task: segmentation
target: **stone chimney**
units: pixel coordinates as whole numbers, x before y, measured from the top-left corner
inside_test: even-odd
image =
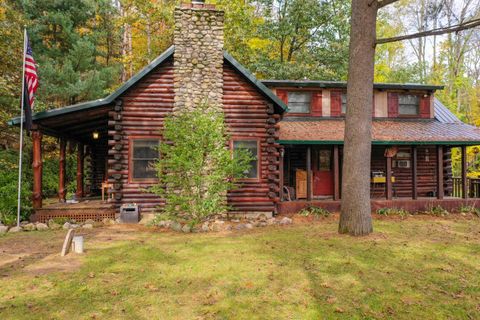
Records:
[[[175,19],[174,42],[175,47],[174,60],[174,85],[175,95],[174,112],[185,108],[190,109],[195,107],[202,103],[206,103],[215,108],[222,109],[223,83],[223,54],[224,36],[223,32],[224,12],[216,9],[214,5],[208,5],[199,0],[195,0],[188,4],[183,4],[175,9]]]

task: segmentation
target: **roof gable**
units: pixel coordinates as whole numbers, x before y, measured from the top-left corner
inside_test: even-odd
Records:
[[[175,49],[173,45],[165,51],[134,76],[127,81],[111,94],[104,98],[55,109],[40,112],[33,114],[32,119],[34,121],[80,111],[84,111],[89,109],[107,105],[112,103],[124,93],[140,81],[156,68],[169,58],[173,56]],[[224,60],[228,62],[238,72],[244,77],[266,98],[275,105],[275,110],[279,113],[284,113],[287,109],[285,103],[281,100],[269,89],[235,59],[224,50]],[[9,125],[16,125],[20,123],[20,116],[9,120]]]

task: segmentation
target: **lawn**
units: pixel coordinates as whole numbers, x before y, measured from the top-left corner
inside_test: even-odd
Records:
[[[423,216],[404,219],[388,219],[374,220],[375,233],[361,239],[336,234],[337,216],[309,223],[296,221],[288,227],[275,226],[235,232],[185,235],[145,228],[118,226],[82,231],[86,236],[86,255],[60,258],[58,254],[65,231],[31,232],[0,237],[0,279],[0,319],[480,319],[480,219],[463,217],[435,218]]]

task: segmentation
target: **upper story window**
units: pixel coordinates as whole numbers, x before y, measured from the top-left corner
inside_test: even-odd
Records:
[[[405,94],[400,94],[398,100],[398,114],[401,115],[418,115],[419,113],[419,108],[420,100],[418,96],[417,95]]]
[[[159,153],[158,149],[159,143],[159,139],[150,139],[143,138],[141,139],[132,139],[131,142],[130,166],[131,180],[134,181],[149,181],[157,179],[157,174],[153,164],[157,161],[159,157]]]
[[[346,114],[347,104],[347,95],[345,92],[341,94],[341,112],[342,114]]]
[[[233,140],[233,150],[243,149],[248,151],[251,155],[253,159],[250,162],[250,166],[249,170],[245,172],[245,178],[250,179],[257,179],[259,176],[259,142],[256,140]]]
[[[310,109],[312,97],[312,93],[310,92],[295,91],[293,92],[288,92],[288,104],[289,112],[292,113],[310,113]]]

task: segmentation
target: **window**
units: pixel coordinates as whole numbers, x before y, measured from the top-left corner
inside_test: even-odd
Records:
[[[154,180],[157,178],[156,171],[154,167],[154,163],[159,157],[159,150],[158,152],[159,140],[157,139],[135,139],[131,141],[131,161],[130,165],[131,175],[132,180]]]
[[[253,179],[258,178],[259,174],[259,170],[258,165],[259,163],[258,158],[258,144],[257,140],[240,140],[236,141],[233,141],[233,150],[244,149],[242,150],[247,150],[250,152],[254,159],[251,160],[249,170],[245,172],[245,177],[251,179]]]
[[[419,97],[415,95],[399,95],[399,103],[398,114],[401,115],[418,115],[419,113]]]
[[[303,92],[299,91],[301,92],[288,92],[288,104],[289,112],[294,113],[310,113],[310,108],[312,97],[312,96],[311,92]]]
[[[342,114],[346,114],[347,102],[347,95],[346,93],[342,93],[341,96],[341,112]]]

